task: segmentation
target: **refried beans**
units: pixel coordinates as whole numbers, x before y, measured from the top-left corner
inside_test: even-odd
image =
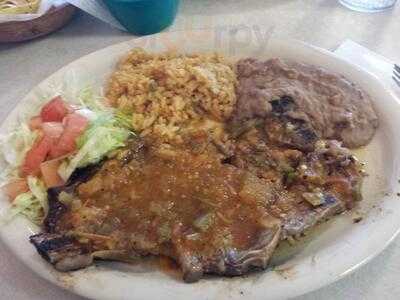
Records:
[[[371,102],[370,96],[356,85],[340,75],[315,66],[276,59],[277,58],[265,61],[250,58],[240,60],[237,64],[237,74],[239,83],[237,89],[238,100],[235,117],[238,122],[255,117],[266,117],[272,110],[271,102],[285,96],[292,98],[294,102],[290,110],[284,113],[287,117],[304,122],[311,126],[320,138],[342,140],[344,145],[351,148],[359,147],[367,144],[373,136],[378,126],[378,119]]]

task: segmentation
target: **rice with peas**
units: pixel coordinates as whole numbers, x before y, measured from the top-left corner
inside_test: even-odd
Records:
[[[217,124],[229,118],[236,103],[235,87],[236,83],[236,76],[232,66],[217,54],[200,54],[188,55],[173,53],[151,54],[141,49],[136,48],[120,61],[108,84],[106,96],[112,105],[133,114],[133,127],[143,136],[154,135],[164,141],[180,140],[187,131],[207,121],[208,127],[211,122]]]

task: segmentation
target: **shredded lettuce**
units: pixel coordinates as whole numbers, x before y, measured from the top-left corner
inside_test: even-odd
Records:
[[[77,111],[91,121],[90,124],[83,134],[78,138],[77,142],[78,152],[67,158],[60,166],[58,172],[60,176],[63,180],[67,181],[75,169],[99,162],[113,151],[121,147],[125,146],[125,142],[129,136],[134,134],[132,126],[132,115],[124,113],[104,104],[104,98],[95,96],[93,92],[90,88],[84,88],[79,95],[79,102],[83,107]]]
[[[78,152],[63,162],[60,166],[58,172],[61,178],[66,181],[71,175],[75,169],[99,162],[99,161],[105,157],[111,152],[121,147],[125,146],[125,142],[133,132],[126,128],[113,114],[107,113],[98,113],[97,118],[91,122],[89,128],[77,139]]]
[[[104,98],[97,96],[96,96],[91,87],[88,87],[84,88],[79,92],[78,99],[81,106],[86,108],[94,112],[100,112],[111,111],[112,109],[111,107],[104,104]]]
[[[32,192],[28,192],[19,195],[13,202],[10,212],[7,216],[10,221],[15,215],[21,214],[25,216],[34,223],[39,224],[43,221],[44,215],[43,209],[39,200],[34,196]]]
[[[47,190],[47,189],[44,183],[36,177],[32,176],[29,176],[27,181],[28,183],[29,188],[33,195],[39,202],[40,203],[44,213],[46,215],[48,211]]]
[[[116,111],[114,114],[114,117],[118,125],[119,126],[128,129],[132,131],[134,130],[133,125],[132,118],[132,114],[128,114],[124,112],[120,111]]]
[[[7,179],[18,178],[18,167],[22,164],[26,154],[36,140],[38,133],[30,130],[27,124],[21,124],[16,130],[7,135],[0,136],[0,148],[1,154],[5,162],[7,163],[7,167],[2,171],[1,175],[1,179],[9,178]]]
[[[133,133],[131,114],[124,113],[104,104],[104,98],[95,95],[91,88],[84,88],[78,95],[75,102],[81,105],[76,111],[85,116],[90,122],[88,127],[82,135],[76,140],[78,151],[66,157],[60,166],[58,171],[61,177],[66,181],[77,168],[84,167],[88,165],[96,163],[108,156],[115,150],[124,146],[126,141]],[[26,154],[34,143],[38,135],[38,132],[30,130],[27,124],[23,123],[14,131],[7,135],[0,136],[0,154],[7,164],[7,168],[0,173],[1,181],[8,181],[14,178],[18,178],[18,170],[24,160]],[[38,178],[30,175],[27,180],[30,191],[19,195],[13,201],[10,211],[5,219],[10,220],[17,214],[25,215],[31,221],[38,224],[42,222],[48,211],[47,190],[45,184]]]
[[[45,186],[43,182],[37,178],[30,175],[27,180],[30,191],[19,195],[15,198],[9,211],[5,217],[0,219],[0,223],[9,221],[13,219],[16,215],[21,214],[27,217],[32,222],[37,224],[41,224],[48,211],[47,191]]]
[[[2,158],[8,166],[2,170],[1,177],[1,181],[4,182],[19,178],[19,167],[23,162],[26,154],[34,143],[38,135],[38,132],[30,130],[27,124],[23,123],[14,131],[9,134],[0,137],[0,149]],[[4,218],[0,218],[0,222],[6,222],[10,220],[17,214],[23,214],[31,221],[38,224],[42,221],[47,211],[47,195],[44,183],[35,177],[28,177],[28,185],[31,191],[19,195],[14,200],[9,212]]]

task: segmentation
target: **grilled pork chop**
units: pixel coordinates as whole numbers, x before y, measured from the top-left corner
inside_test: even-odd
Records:
[[[273,182],[278,195],[273,203],[267,207],[268,212],[282,221],[282,229],[281,238],[285,239],[291,236],[299,236],[306,230],[336,214],[352,208],[356,202],[361,200],[361,188],[363,173],[362,166],[347,148],[342,147],[341,142],[333,140],[319,140],[313,128],[307,123],[286,116],[286,112],[290,110],[294,103],[292,97],[284,96],[272,102],[272,110],[268,117],[260,119],[251,119],[238,125],[234,119],[232,125],[232,135],[236,137],[234,154],[230,159],[231,163],[241,169],[245,169],[256,176],[264,183],[260,188],[267,188],[269,183]],[[249,121],[253,126],[248,126]]]
[[[194,155],[186,150],[163,148],[147,148],[137,141],[132,148],[124,152],[117,158],[107,161],[91,179],[78,185],[72,181],[67,187],[49,190],[50,211],[45,223],[47,233],[32,236],[31,240],[42,255],[60,270],[74,269],[87,266],[96,257],[119,259],[147,255],[163,255],[176,259],[183,271],[184,279],[189,282],[198,280],[205,273],[236,275],[244,274],[252,267],[266,268],[269,259],[279,240],[281,229],[281,222],[266,211],[261,204],[264,200],[262,195],[248,195],[241,192],[244,186],[253,185],[248,180],[247,172],[230,165],[221,164],[218,159],[209,154]],[[71,196],[72,189],[76,193]]]
[[[36,247],[41,255],[61,271],[73,270],[90,265],[94,259],[109,259],[127,261],[146,255],[163,255],[174,259],[182,269],[184,281],[191,282],[199,280],[204,274],[241,275],[254,268],[266,268],[272,254],[280,240],[299,235],[319,222],[352,207],[354,202],[358,200],[358,189],[361,183],[360,165],[347,150],[334,141],[323,142],[312,139],[310,147],[296,147],[287,141],[297,133],[283,136],[279,126],[287,126],[277,117],[241,131],[236,138],[235,156],[221,163],[219,156],[210,151],[199,153],[187,148],[147,147],[139,140],[133,141],[129,147],[101,166],[86,169],[76,174],[66,186],[49,190],[49,213],[45,221],[45,232],[31,237],[31,241]],[[265,128],[276,126],[275,134],[267,136]],[[301,134],[305,128],[296,128]]]

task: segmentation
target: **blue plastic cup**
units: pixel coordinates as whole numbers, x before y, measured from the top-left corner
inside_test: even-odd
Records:
[[[110,11],[123,26],[130,32],[137,35],[146,35],[160,32],[172,24],[176,16],[180,0],[104,0]]]

